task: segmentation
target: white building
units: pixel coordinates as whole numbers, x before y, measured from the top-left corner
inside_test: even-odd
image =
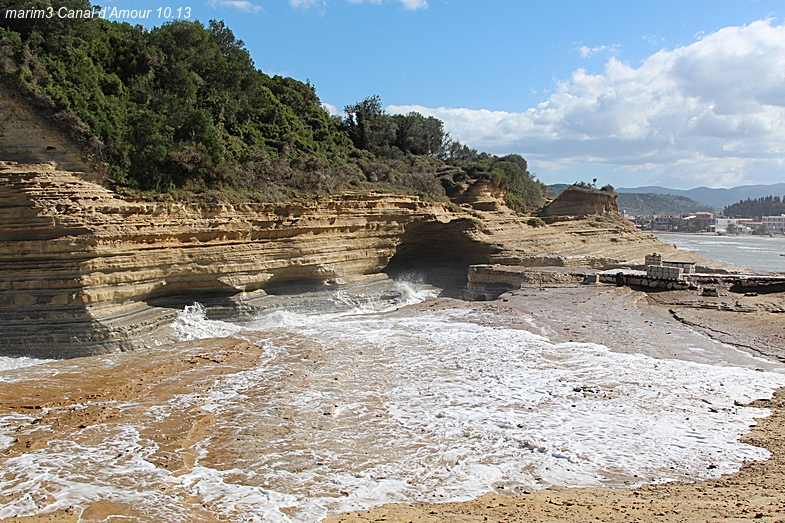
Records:
[[[751,228],[745,224],[753,220],[748,219],[720,218],[717,218],[713,230],[719,234],[728,234],[731,228],[736,233],[747,234],[751,232]]]
[[[762,224],[766,227],[768,231],[773,232],[785,233],[785,214],[778,216],[766,216],[762,217]]]

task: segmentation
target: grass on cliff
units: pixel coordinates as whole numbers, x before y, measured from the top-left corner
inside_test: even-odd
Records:
[[[242,41],[222,22],[175,21],[152,29],[99,19],[20,19],[4,16],[7,8],[0,7],[0,81],[18,91],[42,114],[80,141],[89,160],[103,168],[117,187],[141,197],[156,197],[167,192],[172,198],[221,199],[232,198],[273,201],[352,190],[363,191],[382,190],[444,200],[477,180],[489,180],[506,190],[508,205],[523,213],[544,204],[544,186],[529,173],[525,159],[517,155],[499,157],[477,151],[450,139],[440,120],[415,113],[387,115],[377,95],[346,107],[344,116],[330,115],[323,107],[313,85],[281,76],[270,76],[257,69]],[[70,9],[90,9],[87,0],[63,0],[57,3]],[[31,0],[27,8],[44,8],[50,0]]]

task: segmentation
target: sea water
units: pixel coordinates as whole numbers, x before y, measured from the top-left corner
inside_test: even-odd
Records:
[[[673,244],[680,249],[697,253],[708,258],[735,266],[765,271],[778,272],[785,272],[785,238],[778,236],[771,237],[767,236],[733,235],[721,236],[717,235],[697,234],[657,233],[657,238],[664,242]]]
[[[193,504],[229,521],[312,522],[333,513],[397,502],[468,500],[495,489],[509,493],[551,486],[626,486],[649,482],[704,479],[737,470],[744,461],[766,459],[769,452],[737,441],[766,410],[739,406],[753,399],[768,397],[785,383],[784,373],[654,358],[638,354],[622,354],[592,343],[556,343],[534,333],[502,313],[463,308],[404,307],[433,297],[438,290],[422,285],[391,283],[384,290],[320,293],[297,297],[271,297],[271,307],[242,320],[215,319],[199,304],[186,307],[170,327],[179,339],[195,345],[214,336],[234,336],[265,348],[261,362],[252,368],[213,376],[204,385],[151,406],[122,405],[139,411],[133,422],[104,422],[52,440],[47,447],[0,460],[0,518],[83,505],[96,500],[133,504],[139,520],[188,521]],[[193,447],[197,455],[191,470],[177,474],[155,465],[150,458],[158,447],[146,434],[168,419],[193,408],[212,418],[208,431]],[[30,421],[16,414],[0,416],[0,448],[9,445],[12,429]],[[41,378],[88,363],[53,362],[30,368]],[[122,365],[125,354],[95,361]],[[155,350],[177,350],[181,345],[163,345]]]

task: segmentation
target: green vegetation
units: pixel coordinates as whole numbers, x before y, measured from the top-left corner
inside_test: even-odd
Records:
[[[572,184],[551,184],[546,187],[547,194],[552,198],[556,198],[569,187],[590,191],[594,191],[598,190],[604,192],[614,193],[615,189],[612,185],[608,184],[598,189],[596,187],[596,183],[597,179],[594,179],[592,183],[588,183],[583,181],[579,181]]]
[[[151,29],[98,19],[23,19],[3,17],[5,8],[0,7],[0,81],[19,90],[40,112],[49,116],[71,135],[80,137],[86,153],[104,168],[117,187],[127,192],[158,197],[165,192],[177,198],[228,198],[278,200],[348,190],[377,190],[410,193],[437,200],[462,192],[472,181],[492,181],[507,191],[507,202],[520,213],[536,209],[544,203],[544,187],[528,172],[526,161],[518,155],[499,157],[477,151],[450,139],[440,120],[413,112],[406,115],[387,115],[377,95],[345,108],[345,117],[331,116],[322,106],[313,84],[279,76],[268,76],[256,68],[243,44],[223,22],[211,21],[207,27],[199,22],[177,21]],[[90,9],[88,0],[63,0],[57,3],[70,9]],[[51,4],[51,0],[30,0],[25,7],[39,10]]]
[[[778,196],[769,196],[765,197],[753,199],[748,198],[739,202],[725,207],[724,214],[729,217],[740,218],[753,218],[760,220],[762,216],[778,216],[785,213],[785,197],[781,198]]]
[[[694,218],[686,219],[678,217],[670,217],[668,223],[669,229],[672,231],[688,232],[693,233],[703,232],[708,230],[708,223],[702,219]]]
[[[542,227],[546,225],[546,224],[541,218],[537,217],[531,217],[527,222],[528,225],[532,227]]]
[[[684,196],[680,196],[664,194],[646,193],[619,193],[617,200],[617,204],[620,210],[626,210],[627,214],[634,215],[679,215],[697,212],[714,212],[714,209],[708,206]]]

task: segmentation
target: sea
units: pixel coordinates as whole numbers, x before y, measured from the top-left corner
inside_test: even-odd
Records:
[[[753,269],[758,271],[785,272],[785,237],[781,236],[733,235],[695,234],[663,233],[656,233],[657,238],[664,242],[673,244],[680,249],[697,253],[705,257],[734,266]]]
[[[756,398],[768,398],[785,383],[783,367],[751,356],[737,364],[709,364],[618,352],[594,343],[558,343],[543,335],[534,319],[508,316],[500,309],[427,306],[442,290],[416,281],[385,280],[336,290],[270,297],[269,305],[250,315],[218,318],[197,302],[184,308],[169,327],[179,343],[159,342],[140,357],[193,353],[212,338],[233,337],[263,347],[263,357],[257,366],[212,374],[195,390],[184,390],[163,399],[112,404],[129,415],[57,435],[45,447],[0,460],[0,518],[38,514],[99,501],[134,506],[128,521],[190,522],[194,505],[222,520],[236,522],[317,522],[329,514],[394,503],[463,501],[491,492],[514,493],[553,486],[590,487],[701,480],[738,470],[744,461],[767,459],[769,452],[738,441],[767,410],[741,406]],[[140,355],[132,352],[61,361],[0,358],[0,381],[55,380],[59,374],[106,372],[133,364]],[[186,410],[210,416],[211,424],[193,445],[193,467],[177,473],[157,465],[152,456],[160,449],[151,434]],[[46,431],[25,413],[0,414],[0,457],[22,426]]]

